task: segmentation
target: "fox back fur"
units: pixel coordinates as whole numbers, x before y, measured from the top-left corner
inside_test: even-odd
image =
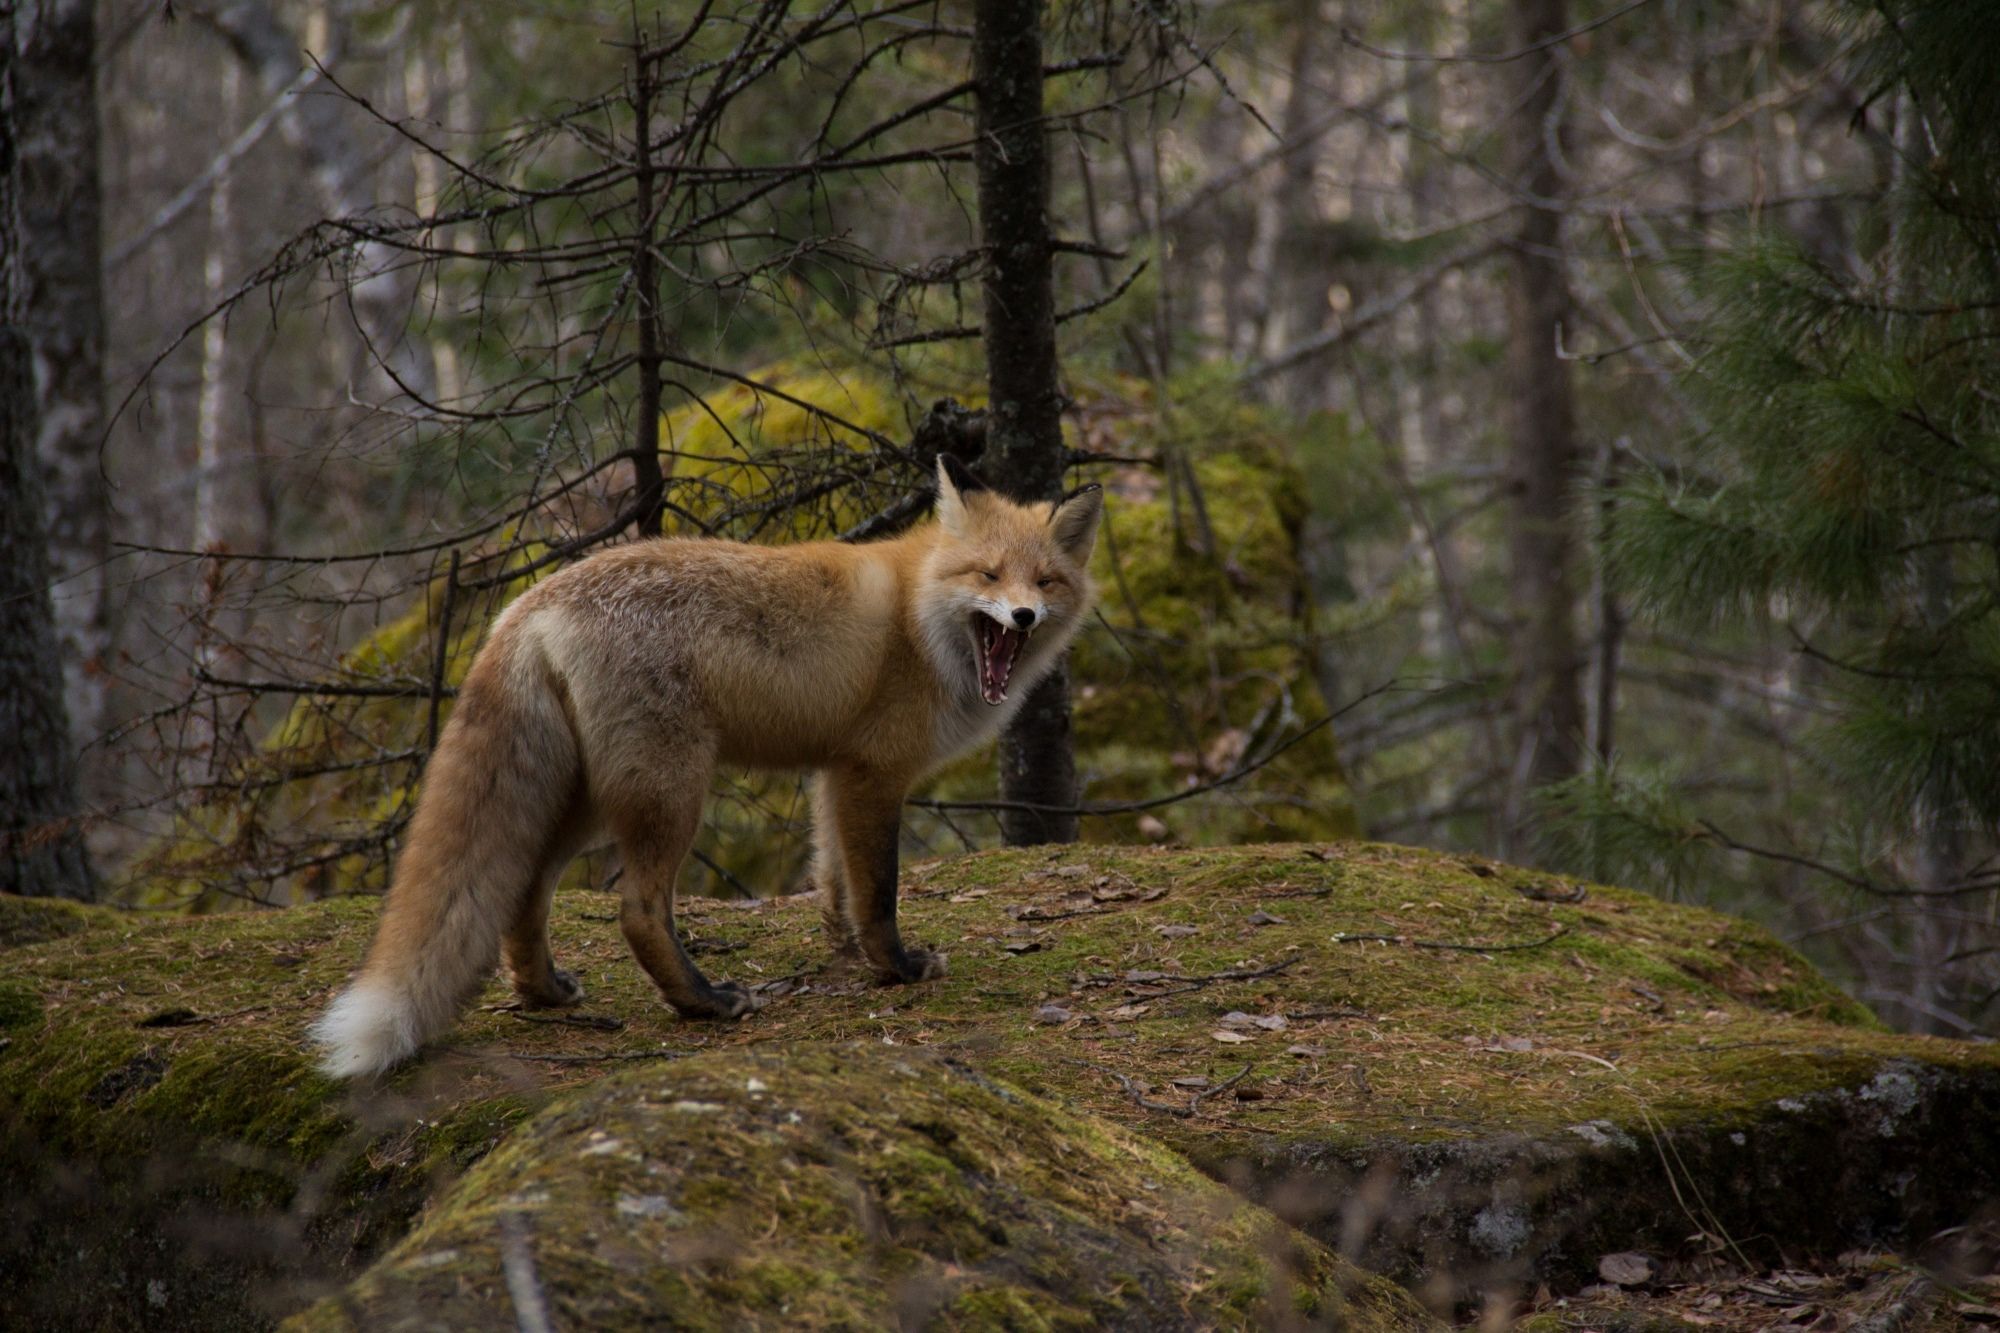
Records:
[[[694,839],[715,766],[816,769],[814,879],[836,947],[857,948],[884,981],[912,982],[944,974],[944,957],[902,944],[895,919],[899,815],[909,786],[942,763],[995,732],[1057,661],[1080,626],[1093,596],[1086,569],[1101,513],[1101,492],[1090,486],[1058,504],[1017,504],[983,487],[953,459],[939,460],[937,521],[887,541],[765,547],[720,540],[662,539],[611,549],[559,572],[518,597],[497,620],[469,672],[431,762],[375,937],[357,976],[313,1027],[325,1071],[344,1078],[383,1072],[447,1029],[503,957],[516,993],[530,1006],[573,1005],[583,997],[573,977],[554,966],[546,933],[550,897],[563,866],[602,829],[617,839],[624,861],[620,926],[635,955],[671,1006],[686,1017],[735,1018],[754,1006],[747,990],[703,977],[677,941],[673,920],[674,879]]]

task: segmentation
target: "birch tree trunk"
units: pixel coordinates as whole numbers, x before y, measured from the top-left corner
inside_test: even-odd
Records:
[[[988,260],[984,285],[984,327],[990,403],[985,473],[991,484],[1021,500],[1056,500],[1063,490],[1064,450],[1056,353],[1049,198],[1049,159],[1044,122],[1040,0],[976,0],[973,74],[978,88],[976,157],[979,217]],[[999,741],[1001,799],[1043,806],[1070,807],[1077,801],[1067,668],[1063,665],[1038,684]],[[1076,840],[1079,822],[1074,815],[1015,809],[1001,814],[1002,837],[1011,846]]]
[[[70,749],[96,737],[103,728],[106,688],[102,666],[111,653],[113,626],[103,567],[110,553],[108,495],[99,453],[104,433],[104,320],[94,22],[92,0],[20,0],[11,7],[14,96],[12,128],[20,191],[17,202],[24,325],[32,363],[29,391],[36,395],[32,446],[41,463],[48,560],[57,583],[52,597],[66,704],[74,735]]]
[[[0,891],[38,896],[93,897],[96,886],[78,826],[74,759],[63,696],[57,630],[49,594],[49,570],[41,470],[36,448],[40,420],[33,347],[27,328],[32,283],[24,223],[26,196],[40,185],[29,172],[41,162],[17,133],[23,123],[22,56],[33,47],[37,18],[0,5]]]

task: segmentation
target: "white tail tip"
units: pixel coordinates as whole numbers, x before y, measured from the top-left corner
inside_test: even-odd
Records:
[[[415,1051],[419,1043],[414,1015],[406,998],[391,990],[358,982],[340,995],[308,1031],[312,1040],[324,1049],[318,1067],[335,1078],[356,1078],[380,1073],[400,1063]]]

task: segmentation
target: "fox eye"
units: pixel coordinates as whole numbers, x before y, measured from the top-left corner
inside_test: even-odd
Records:
[[[984,570],[980,570],[981,575],[988,583],[1000,581],[998,574],[992,571]]]
[[[1040,589],[1046,589],[1053,585],[1055,581],[1052,577],[1042,577],[1037,580],[1037,587]]]

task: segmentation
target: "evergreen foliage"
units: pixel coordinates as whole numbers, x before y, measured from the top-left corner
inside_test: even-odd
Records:
[[[2000,34],[1987,4],[1886,0],[1846,11],[1867,96],[1856,129],[1885,131],[1897,157],[1875,212],[1874,250],[1835,264],[1775,226],[1704,262],[1693,278],[1700,305],[1696,365],[1685,384],[1707,427],[1688,456],[1627,479],[1617,489],[1606,559],[1640,612],[1657,622],[1709,630],[1740,623],[1791,639],[1797,690],[1823,714],[1811,734],[1810,763],[1833,798],[1793,825],[1793,847],[1750,849],[1729,826],[1693,815],[1653,780],[1605,769],[1546,792],[1563,850],[1600,873],[1686,876],[1690,847],[1715,846],[1818,872],[1818,886],[1898,903],[1905,961],[1916,971],[1959,965],[1939,984],[1938,1005],[1976,1017],[1996,999],[1991,977],[1964,975],[1994,954],[1961,928],[1935,929],[1948,907],[1962,928],[1994,901],[1993,842],[2000,823],[2000,370]]]

